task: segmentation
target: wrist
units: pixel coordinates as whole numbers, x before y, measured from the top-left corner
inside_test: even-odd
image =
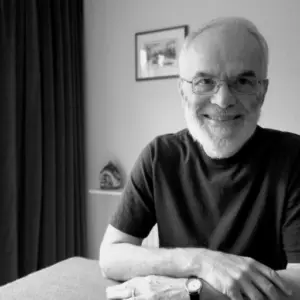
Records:
[[[170,264],[175,267],[175,272],[179,278],[186,278],[191,275],[189,268],[190,270],[191,261],[190,257],[187,253],[187,249],[181,248],[175,248],[174,250],[173,248],[173,253],[171,255],[171,260]]]
[[[201,296],[200,300],[228,300],[229,298],[225,295],[219,292],[211,286],[204,280],[202,279],[203,286],[202,289]]]
[[[190,300],[200,300],[201,297],[200,296],[202,290],[203,284],[201,279],[195,276],[191,276],[186,280],[185,287],[189,294]]]
[[[200,277],[200,278],[204,277],[201,275],[205,274],[203,261],[204,263],[205,259],[206,255],[207,257],[207,252],[211,250],[209,250],[204,248],[189,248],[185,249],[179,249],[181,250],[180,255],[182,257],[181,262],[181,266],[183,273],[185,277],[194,276]]]
[[[202,285],[202,286],[201,290],[197,299],[202,300],[228,300],[228,297],[222,294],[216,290],[211,286],[204,280],[200,278]],[[182,289],[180,300],[191,300],[190,294],[189,293],[186,287],[187,278],[182,279],[181,277],[179,280],[181,282],[180,285]]]
[[[181,276],[182,277],[197,276],[199,275],[199,251],[201,251],[201,249],[195,248],[179,248],[175,249],[176,253],[173,257],[173,262],[178,272]]]

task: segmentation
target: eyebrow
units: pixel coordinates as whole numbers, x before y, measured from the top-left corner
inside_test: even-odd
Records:
[[[217,77],[213,75],[213,74],[205,72],[197,72],[195,75],[195,77]]]
[[[256,77],[256,73],[254,71],[250,70],[246,70],[244,71],[243,71],[235,76],[233,77],[238,77],[242,76],[247,77]],[[195,77],[217,77],[211,73],[205,72],[200,71],[195,74]]]
[[[238,74],[238,76],[252,77],[256,77],[256,73],[254,71],[250,70],[246,70],[246,71],[241,72],[243,73]]]

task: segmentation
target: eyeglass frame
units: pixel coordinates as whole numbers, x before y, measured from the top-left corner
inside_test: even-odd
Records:
[[[207,96],[216,94],[219,90],[222,84],[226,83],[227,87],[233,92],[236,94],[245,95],[253,95],[257,94],[258,91],[256,91],[252,93],[246,93],[240,92],[236,90],[231,88],[230,82],[234,81],[232,80],[223,80],[216,77],[205,76],[207,77],[205,78],[213,78],[217,83],[213,90],[210,92],[199,93],[194,91],[194,80],[198,78],[200,78],[202,77],[197,75],[193,77],[192,80],[188,80],[182,77],[180,77],[180,79],[192,85],[192,92],[197,95]],[[262,85],[264,82],[268,82],[268,78],[262,79],[253,78],[256,80],[257,84]],[[235,79],[245,77],[245,78],[250,76],[241,75],[239,75],[235,77]],[[214,90],[215,88],[215,92]]]

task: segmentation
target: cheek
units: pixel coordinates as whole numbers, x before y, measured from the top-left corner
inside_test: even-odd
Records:
[[[261,103],[261,98],[258,96],[248,96],[241,99],[240,98],[240,102],[241,104],[248,113],[252,113],[257,111],[260,107],[262,102]]]
[[[185,97],[186,104],[187,104],[189,109],[193,111],[197,115],[201,113],[208,104],[209,102],[209,97],[199,96],[193,94],[188,97]]]

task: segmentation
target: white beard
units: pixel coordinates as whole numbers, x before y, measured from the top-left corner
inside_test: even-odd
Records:
[[[260,116],[261,109],[260,107],[254,112],[247,116],[237,133],[233,136],[231,136],[226,128],[208,126],[204,122],[202,125],[197,116],[189,107],[189,105],[184,105],[184,114],[187,127],[190,133],[194,140],[198,142],[204,150],[206,154],[210,157],[214,159],[218,159],[227,158],[234,155],[247,141],[251,137],[255,130]]]

